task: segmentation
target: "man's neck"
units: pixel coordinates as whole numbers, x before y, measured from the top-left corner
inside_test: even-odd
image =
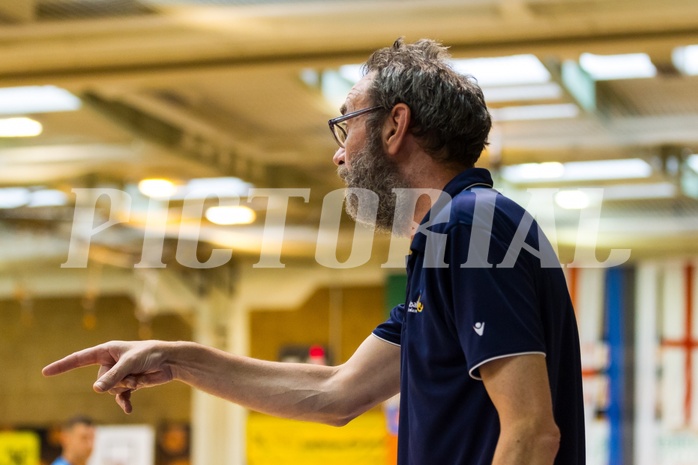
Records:
[[[464,170],[455,169],[447,167],[442,164],[435,161],[431,156],[424,154],[424,156],[418,157],[405,172],[410,188],[442,190],[457,174]],[[415,223],[420,223],[432,207],[432,199],[426,196],[421,196],[416,203],[414,218]]]
[[[73,456],[70,454],[65,454],[64,452],[63,457],[70,465],[86,465],[87,461],[78,457]]]

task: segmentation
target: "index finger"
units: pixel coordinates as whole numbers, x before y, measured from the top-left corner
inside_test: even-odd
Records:
[[[43,368],[42,373],[45,376],[52,376],[64,373],[71,370],[92,365],[111,363],[112,364],[115,362],[103,346],[96,346],[75,352],[61,359],[51,363]]]

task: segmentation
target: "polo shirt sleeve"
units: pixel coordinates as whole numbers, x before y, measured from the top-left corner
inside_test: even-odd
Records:
[[[404,317],[404,304],[399,304],[391,310],[389,319],[380,325],[373,331],[373,335],[389,343],[400,346],[401,342],[401,334]]]
[[[461,264],[466,263],[470,239],[471,226],[462,224],[452,228],[448,235],[446,255],[450,265],[447,269],[451,286],[452,317],[465,358],[470,376],[480,380],[479,367],[490,361],[511,356],[530,354],[545,354],[545,341],[543,325],[539,313],[536,278],[538,274],[534,266],[541,266],[523,250],[513,267],[481,266],[463,268]],[[509,241],[505,241],[493,234],[490,240],[488,263],[500,263],[508,250]]]

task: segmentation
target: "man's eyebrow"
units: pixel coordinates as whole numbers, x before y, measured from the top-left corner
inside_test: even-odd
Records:
[[[342,106],[340,108],[340,112],[343,116],[346,112],[347,108],[346,104],[342,104]]]

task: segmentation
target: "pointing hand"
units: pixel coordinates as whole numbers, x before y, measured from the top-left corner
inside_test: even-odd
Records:
[[[167,343],[160,341],[141,341],[135,342],[114,341],[78,351],[48,365],[42,370],[43,376],[54,376],[78,368],[93,365],[99,365],[98,378],[92,388],[97,392],[108,392],[114,396],[118,405],[127,413],[132,412],[131,393],[137,389],[154,386],[166,383],[173,379],[173,371],[165,356]]]

